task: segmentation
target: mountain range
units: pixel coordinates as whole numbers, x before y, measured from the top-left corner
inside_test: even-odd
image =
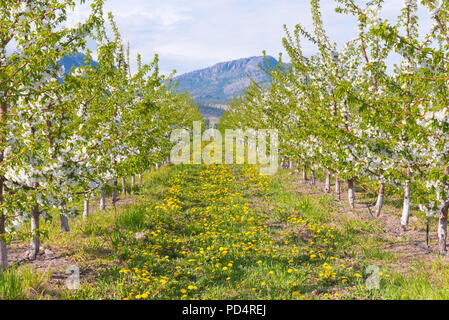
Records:
[[[256,56],[219,63],[207,68],[202,69],[183,74],[174,78],[174,82],[177,83],[177,90],[180,92],[189,92],[199,106],[199,110],[204,117],[208,119],[217,119],[222,116],[231,98],[241,95],[246,88],[250,85],[251,79],[259,83],[268,83],[271,77],[264,71],[277,66],[278,61],[271,56]],[[66,74],[70,71],[73,66],[78,67],[86,64],[85,55],[81,53],[75,53],[62,59],[59,64],[64,66]],[[98,62],[92,61],[93,66],[98,65]]]
[[[219,63],[210,67],[194,71],[175,77],[173,81],[178,83],[177,89],[181,92],[189,92],[193,97],[204,117],[209,118],[220,117],[224,112],[230,99],[235,96],[241,95],[246,88],[250,85],[251,79],[259,83],[268,83],[271,77],[264,71],[277,66],[278,62],[276,59],[270,56],[256,56],[225,62]]]
[[[86,56],[82,53],[75,53],[69,56],[67,55],[61,60],[57,63],[61,66],[64,66],[65,74],[66,75],[70,72],[72,67],[76,67],[75,68],[86,65]],[[92,66],[97,66],[98,64],[97,62],[92,60]]]

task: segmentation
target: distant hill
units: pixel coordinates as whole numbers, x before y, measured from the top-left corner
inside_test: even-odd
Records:
[[[219,63],[211,67],[187,73],[174,78],[174,81],[178,83],[177,90],[181,92],[188,92],[193,96],[199,107],[199,110],[204,117],[208,119],[216,120],[222,116],[226,109],[230,98],[241,95],[246,88],[250,85],[250,80],[248,76],[259,83],[266,83],[270,81],[270,77],[263,70],[275,67],[279,62],[271,56],[267,56],[267,61],[265,61],[263,56],[258,56]],[[69,56],[65,56],[58,64],[64,66],[66,75],[70,72],[72,67],[77,67],[86,65],[86,56],[82,53],[76,53]],[[97,66],[98,62],[92,60],[92,65]]]
[[[228,104],[230,98],[241,95],[246,88],[250,85],[250,80],[248,76],[259,83],[266,83],[270,81],[270,77],[263,71],[277,66],[278,61],[272,57],[268,55],[266,62],[263,56],[257,56],[219,63],[211,67],[187,73],[174,78],[174,81],[178,83],[177,89],[181,92],[188,91],[199,105],[200,112],[206,117],[210,116],[219,117],[225,112],[223,106]]]
[[[64,67],[65,71],[65,75],[66,75],[70,72],[72,67],[78,67],[86,65],[86,56],[82,53],[75,53],[69,56],[66,55],[63,59],[59,61],[59,65]],[[99,64],[95,61],[91,61],[93,66],[97,66]]]

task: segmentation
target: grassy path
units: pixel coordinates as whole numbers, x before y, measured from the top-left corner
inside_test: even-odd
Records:
[[[55,231],[57,222],[43,224],[49,234],[51,249],[63,263],[58,270],[50,265],[48,273],[22,283],[23,291],[36,292],[31,298],[100,299],[404,299],[449,298],[449,270],[445,259],[435,256],[412,256],[404,258],[408,244],[385,232],[384,225],[377,220],[363,219],[358,214],[348,214],[330,197],[298,184],[298,177],[283,170],[273,177],[259,176],[257,168],[250,166],[180,166],[163,168],[147,177],[133,203],[114,211],[96,212],[88,221],[72,220],[72,232],[69,236]],[[73,264],[81,269],[81,289],[73,291],[65,290],[62,269]],[[7,298],[12,296],[5,295],[0,285],[0,296]]]
[[[273,178],[260,176],[255,167],[197,166],[172,168],[152,182],[160,188],[160,194],[155,197],[157,201],[149,201],[124,212],[117,219],[112,241],[115,253],[123,265],[100,275],[103,290],[89,287],[77,294],[75,298],[100,297],[135,299],[346,299],[379,297],[382,290],[367,290],[365,272],[371,260],[391,258],[389,254],[379,251],[382,243],[372,240],[361,244],[359,234],[379,231],[374,223],[347,219],[336,220],[332,200],[326,197],[313,198],[292,192],[285,187],[288,177],[282,176]],[[380,267],[379,286],[393,281],[388,269]],[[404,295],[397,291],[396,297]]]

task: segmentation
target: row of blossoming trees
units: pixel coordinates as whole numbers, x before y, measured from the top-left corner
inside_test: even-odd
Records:
[[[164,162],[171,152],[170,133],[173,128],[186,126],[196,120],[202,119],[188,95],[177,94],[169,78],[159,75],[157,56],[151,64],[143,64],[139,55],[137,59],[137,70],[133,75],[130,70],[129,50],[125,50],[111,14],[105,20],[101,0],[90,1],[90,16],[85,21],[70,27],[67,22],[70,10],[79,5],[73,0],[39,0],[7,0],[0,3],[0,249],[0,269],[7,267],[7,244],[13,237],[25,235],[19,233],[19,227],[25,223],[31,223],[29,259],[35,259],[39,251],[40,242],[39,219],[59,212],[62,229],[69,231],[68,216],[75,212],[69,207],[75,195],[84,194],[85,201],[84,216],[89,214],[89,197],[95,192],[101,194],[101,208],[105,207],[105,190],[109,185],[113,188],[112,201],[117,201],[117,177],[136,176],[155,164]],[[62,70],[58,62],[65,57],[84,49],[89,38],[97,41],[96,63],[92,62],[93,53],[87,50],[86,65],[70,70]]]
[[[379,186],[376,215],[380,216],[383,204],[386,184],[396,185],[404,190],[404,200],[401,224],[405,231],[409,220],[411,202],[417,205],[429,215],[439,215],[438,235],[440,252],[446,252],[447,222],[449,202],[449,75],[449,32],[447,24],[449,5],[448,1],[423,0],[418,4],[416,0],[405,0],[398,20],[393,24],[380,16],[383,1],[375,0],[362,7],[352,0],[337,0],[336,11],[340,13],[355,16],[359,24],[355,25],[357,36],[340,47],[327,36],[321,17],[319,0],[311,0],[311,9],[314,29],[310,32],[298,24],[292,33],[287,30],[283,43],[291,61],[291,66],[281,63],[270,71],[272,82],[265,86],[254,83],[246,92],[244,98],[233,101],[230,111],[226,113],[220,124],[224,127],[272,128],[280,130],[280,152],[285,159],[311,169],[313,178],[315,169],[320,168],[326,171],[326,190],[330,192],[331,175],[335,175],[335,191],[340,198],[341,181],[347,181],[349,203],[354,206],[354,182],[357,177],[365,177],[377,182]],[[428,33],[420,34],[418,11],[419,4],[427,8],[434,23]],[[316,46],[316,55],[304,56],[301,45],[302,41],[309,41]],[[391,60],[395,56],[402,61],[391,70]]]

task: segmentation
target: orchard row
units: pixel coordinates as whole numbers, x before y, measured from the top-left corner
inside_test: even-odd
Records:
[[[23,1],[1,1],[0,37],[0,269],[7,267],[7,242],[16,237],[27,237],[32,240],[28,258],[35,259],[39,252],[40,242],[39,222],[42,217],[51,217],[51,213],[59,213],[62,229],[69,232],[68,217],[76,211],[69,207],[79,193],[85,197],[84,217],[89,214],[89,197],[95,192],[101,193],[101,208],[105,207],[105,189],[113,188],[112,202],[117,201],[117,178],[134,176],[167,159],[171,149],[170,134],[173,128],[181,128],[202,118],[189,96],[176,91],[170,78],[159,74],[157,56],[151,64],[143,64],[141,57],[137,57],[137,70],[132,74],[130,67],[129,47],[124,46],[112,15],[103,14],[103,0],[91,1],[89,18],[73,27],[67,22],[71,9],[77,8],[77,2],[69,0]],[[85,65],[65,70],[60,66],[61,59],[82,51],[86,52]],[[95,53],[86,49],[88,38],[97,42]],[[20,225],[31,222],[31,233],[24,234]]]
[[[428,0],[404,0],[400,15],[392,23],[381,15],[383,0],[370,1],[366,6],[360,6],[354,0],[336,0],[337,12],[355,18],[358,23],[354,25],[356,37],[340,47],[328,37],[322,19],[319,0],[311,0],[313,30],[309,31],[299,24],[291,33],[287,28],[283,44],[292,65],[281,63],[269,70],[272,80],[268,85],[253,84],[247,89],[243,98],[236,99],[221,121],[221,128],[271,128],[279,130],[280,152],[285,161],[297,163],[300,167],[312,171],[312,179],[317,168],[327,171],[326,188],[329,192],[331,176],[335,176],[337,193],[339,197],[341,181],[347,181],[349,203],[354,206],[354,183],[358,177],[368,178],[379,184],[376,216],[381,215],[386,187],[390,185],[404,189],[404,202],[401,224],[405,231],[409,220],[411,204],[418,205],[428,216],[439,215],[438,235],[440,253],[446,252],[447,222],[449,203],[449,93],[449,36],[447,22],[449,15],[449,2]],[[434,23],[429,30],[424,30],[417,13],[420,6],[427,8]],[[304,40],[315,46],[316,54],[307,57],[303,52]],[[400,64],[392,65],[399,58]]]

